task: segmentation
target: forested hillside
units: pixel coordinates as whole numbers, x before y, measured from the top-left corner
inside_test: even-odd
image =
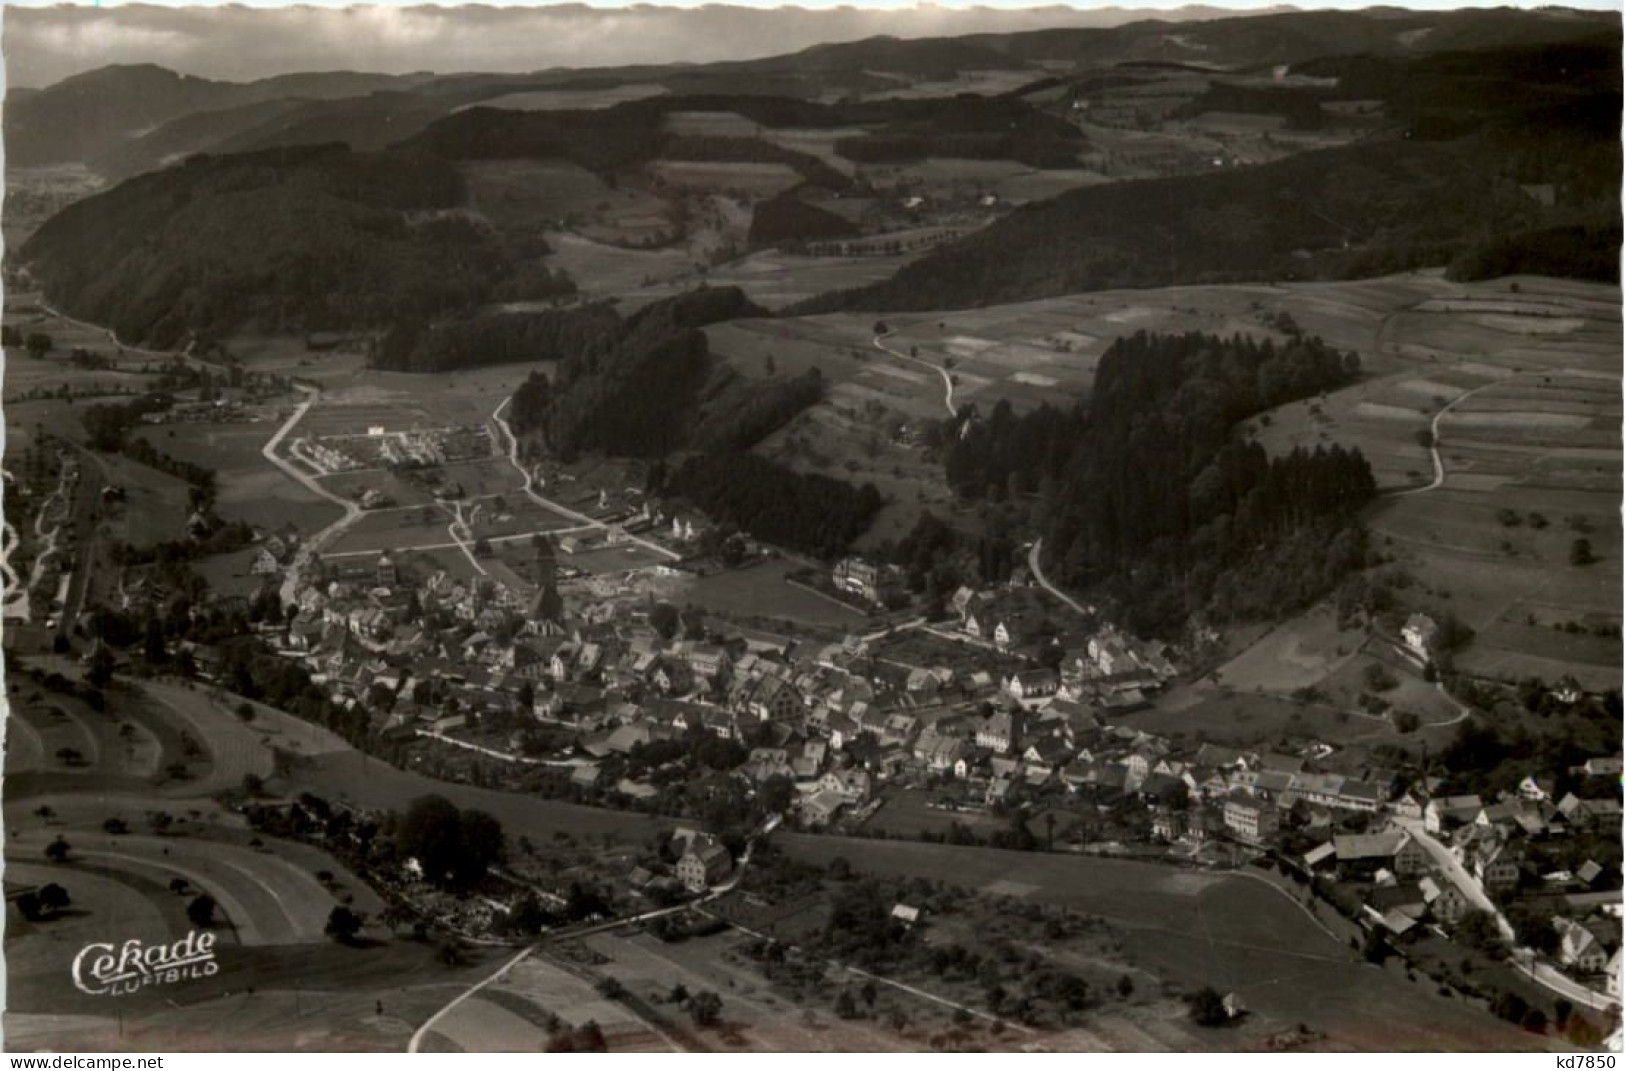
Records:
[[[625,456],[660,457],[676,449],[746,449],[821,396],[821,379],[815,374],[788,380],[747,380],[711,357],[703,328],[711,322],[763,314],[736,288],[707,288],[650,305],[623,322],[605,305],[526,318],[537,356],[560,359],[553,378],[534,373],[515,394],[510,419],[516,435],[536,437],[551,452],[564,458],[595,450]]]
[[[387,370],[420,373],[452,371],[485,365],[560,360],[607,347],[620,328],[620,319],[606,303],[594,303],[566,309],[537,312],[485,313],[428,323],[410,318],[400,321],[385,334],[370,358],[373,365]]]
[[[1038,167],[1072,167],[1084,142],[1076,127],[1017,98],[969,96],[912,100],[847,100],[825,103],[767,95],[704,94],[650,97],[595,111],[509,111],[479,106],[455,113],[430,125],[409,143],[447,159],[561,158],[602,174],[659,159],[786,163],[810,183],[837,190],[849,187],[852,179],[816,157],[757,138],[670,133],[666,119],[673,112],[717,112],[737,114],[765,128],[843,129],[862,126],[868,132],[836,141],[836,153],[860,162],[896,162],[934,156],[1013,159]]]
[[[1599,43],[1440,55],[1407,62],[1360,57],[1305,65],[1305,73],[1339,77],[1341,98],[1385,100],[1398,126],[1379,143],[1308,153],[1260,166],[1083,188],[1019,210],[980,232],[913,263],[885,282],[808,301],[798,311],[933,309],[989,305],[1089,290],[1232,281],[1362,277],[1418,267],[1448,265],[1463,278],[1490,271],[1545,270],[1586,278],[1617,279],[1620,85],[1617,33]],[[1550,203],[1530,190],[1551,186]]]
[[[1196,334],[1163,336],[1141,333],[1115,342],[1102,358],[1091,400],[1066,411],[1046,406],[1018,418],[1004,404],[954,438],[945,458],[948,480],[963,497],[994,499],[1036,494],[1049,572],[1068,587],[1099,591],[1119,603],[1133,626],[1149,631],[1169,628],[1203,608],[1220,619],[1270,616],[1308,603],[1363,559],[1363,537],[1356,515],[1376,490],[1369,467],[1358,451],[1335,447],[1270,459],[1261,446],[1237,438],[1236,423],[1271,406],[1341,386],[1357,373],[1358,361],[1310,338],[1282,344]]]
[[[72,315],[110,326],[126,341],[171,347],[192,334],[210,337],[246,327],[286,333],[377,326],[475,308],[518,271],[512,254],[498,239],[449,212],[465,199],[462,178],[448,162],[414,152],[354,153],[340,145],[221,157],[195,157],[182,167],[140,176],[100,195],[78,202],[53,217],[25,244],[21,255],[50,298]]]

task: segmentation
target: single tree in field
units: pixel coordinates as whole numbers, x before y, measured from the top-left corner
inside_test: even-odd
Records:
[[[392,900],[385,905],[379,917],[381,922],[389,929],[393,931],[404,925],[410,924],[416,917],[412,909],[402,901]]]
[[[363,920],[361,915],[342,905],[336,905],[330,913],[324,931],[329,938],[341,944],[352,944],[362,928]]]
[[[1591,564],[1597,560],[1590,542],[1588,538],[1577,538],[1572,542],[1569,557],[1570,565],[1579,567]]]
[[[1222,996],[1212,987],[1204,987],[1189,998],[1190,1011],[1193,1021],[1199,1025],[1211,1027],[1224,1024],[1229,1019]]]
[[[99,689],[103,688],[113,679],[115,662],[112,654],[105,646],[101,646],[93,656],[85,678],[92,687]]]
[[[689,1002],[689,1012],[696,1025],[703,1027],[713,1026],[720,1021],[723,1003],[721,999],[716,993],[709,991],[702,991],[691,998]]]
[[[59,835],[44,850],[44,854],[48,861],[55,863],[63,863],[67,861],[71,847],[69,843]]]
[[[214,923],[217,904],[213,897],[205,893],[199,895],[189,902],[186,912],[189,921],[194,925],[200,928],[210,928]]]
[[[42,911],[39,895],[32,891],[25,891],[16,898],[15,902],[19,912],[25,920],[36,921],[40,919]]]
[[[40,907],[53,916],[70,906],[71,899],[67,890],[59,884],[53,882],[45,885],[39,891],[38,896]]]

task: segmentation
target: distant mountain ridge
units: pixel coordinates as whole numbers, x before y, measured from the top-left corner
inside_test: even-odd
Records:
[[[295,73],[247,83],[222,82],[188,76],[151,64],[100,68],[8,101],[4,134],[8,166],[37,166],[74,162],[91,164],[124,143],[181,118],[281,100],[335,101],[384,89],[418,85],[431,75],[379,75],[338,72]]]
[[[1406,62],[1355,56],[1323,65],[1343,77],[1343,93],[1385,99],[1404,127],[1402,137],[1298,155],[1260,166],[1082,188],[1019,209],[988,227],[905,266],[889,279],[856,290],[822,295],[797,307],[798,312],[955,309],[1007,303],[1093,290],[1258,280],[1362,277],[1427,266],[1450,265],[1463,278],[1527,270],[1607,281],[1618,280],[1621,83],[1618,33],[1587,43],[1448,53]],[[1527,191],[1540,184],[1554,190],[1550,206]]]
[[[710,63],[546,70],[527,73],[370,74],[344,71],[290,73],[243,83],[191,77],[151,64],[109,66],[86,72],[41,89],[12,93],[4,130],[8,167],[80,163],[117,179],[199,152],[230,152],[339,141],[364,150],[406,139],[459,107],[529,90],[651,81],[675,93],[769,94],[813,99],[883,87],[885,75],[948,80],[967,70],[1032,68],[1037,78],[1046,62],[1097,64],[1160,62],[1228,69],[1265,68],[1333,55],[1404,56],[1442,51],[1564,42],[1619,25],[1619,15],[1607,12],[1480,10],[1429,12],[1400,10],[1256,13],[1194,21],[1197,8],[1102,27],[1071,27],[949,37],[878,37],[817,45],[781,56]]]
[[[18,258],[67,312],[115,327],[124,339],[162,344],[254,326],[265,330],[382,329],[404,316],[467,318],[489,303],[555,302],[574,289],[547,261],[567,196],[599,208],[657,185],[654,164],[681,164],[731,183],[731,165],[778,172],[822,208],[777,201],[756,236],[793,240],[843,233],[832,205],[885,198],[836,164],[858,160],[997,159],[1040,169],[1076,167],[1086,142],[1064,96],[1052,93],[1046,110],[1012,93],[828,100],[727,89],[659,95],[596,109],[525,111],[479,105],[528,83],[514,76],[401,76],[366,94],[323,101],[258,96],[289,88],[323,93],[376,85],[371,76],[311,75],[231,88],[150,67],[98,71],[22,99],[17,111],[98,118],[100,166],[133,170],[187,156],[187,163],[133,178],[57,213],[18,249]],[[1620,89],[1618,20],[1503,12],[1259,17],[1185,26],[1186,40],[1256,58],[1316,51],[1351,18],[1384,24],[1361,42],[1387,41],[1396,54],[1316,55],[1293,66],[1338,88],[1315,88],[1316,100],[1384,101],[1384,117],[1352,145],[1252,165],[1111,182],[1028,203],[871,286],[804,301],[798,311],[925,309],[986,305],[1094,289],[1245,280],[1359,276],[1448,263],[1465,273],[1509,272],[1525,262],[1588,277],[1617,278]],[[1028,79],[1025,57],[1060,48],[1097,47],[1100,33],[1120,34],[1118,55],[1146,56],[1134,43],[1166,36],[1168,23],[951,42],[867,40],[749,63],[636,72],[684,86],[773,86],[872,78],[878,63],[921,71],[1013,54],[1018,83]],[[624,193],[546,194],[515,217],[484,216],[469,191],[493,170],[521,175],[500,190],[527,189],[555,167]],[[1495,41],[1523,27],[1558,42],[1413,55],[1407,40]],[[770,135],[785,129],[840,131],[826,157]],[[110,84],[153,87],[149,101],[101,109],[95,94]],[[529,85],[616,84],[614,72],[552,71]],[[679,240],[641,223],[627,243],[644,250]],[[155,127],[123,141],[114,128],[138,121]],[[672,112],[701,117],[701,126],[673,127]],[[414,186],[392,172],[403,166],[423,170]],[[187,115],[158,123],[159,113],[189,108]],[[200,139],[213,139],[208,153],[187,152]]]

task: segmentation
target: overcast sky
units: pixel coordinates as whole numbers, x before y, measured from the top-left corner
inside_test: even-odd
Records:
[[[154,63],[186,73],[219,79],[246,80],[278,73],[342,69],[378,72],[534,71],[547,68],[748,58],[790,52],[822,42],[851,40],[878,34],[919,37],[1057,26],[1111,25],[1154,14],[1167,18],[1215,16],[1216,10],[1176,7],[1180,0],[1136,0],[1133,11],[1096,5],[1024,7],[1016,0],[992,0],[996,7],[903,6],[894,0],[854,7],[813,0],[808,7],[655,6],[626,3],[454,7],[392,5],[343,7],[329,0],[324,6],[157,6],[153,4],[46,6],[46,0],[4,2],[4,42],[8,84],[40,87],[79,72],[114,63]],[[1360,7],[1368,0],[1306,0],[1302,7]],[[1266,0],[1228,0],[1227,6],[1241,11],[1260,8]],[[1459,0],[1413,0],[1412,6],[1459,7]],[[1613,0],[1571,0],[1572,6],[1609,7]],[[1477,7],[1505,0],[1476,0]]]
[[[343,69],[379,72],[530,71],[561,66],[598,66],[631,63],[701,62],[785,53],[823,42],[849,40],[880,34],[917,37],[1056,26],[1111,25],[1145,16],[1148,8],[1174,9],[1171,0],[1148,0],[1132,11],[1102,7],[952,8],[934,5],[758,9],[747,7],[565,4],[539,7],[423,6],[172,7],[137,4],[114,6],[4,6],[7,79],[10,85],[40,87],[88,69],[116,63],[154,63],[190,74],[220,79],[246,80],[284,72]]]

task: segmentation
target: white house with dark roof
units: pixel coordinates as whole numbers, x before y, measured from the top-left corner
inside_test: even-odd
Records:
[[[676,875],[690,892],[702,893],[727,876],[732,871],[732,861],[727,849],[719,843],[700,843],[692,840],[688,849],[679,860],[676,867]]]
[[[1416,657],[1425,665],[1432,661],[1438,630],[1437,623],[1428,615],[1420,613],[1412,613],[1402,628],[1402,637],[1408,652]]]

